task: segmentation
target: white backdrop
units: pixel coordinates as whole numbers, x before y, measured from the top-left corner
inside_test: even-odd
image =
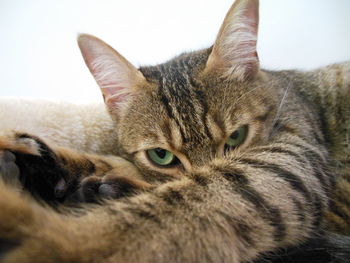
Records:
[[[193,50],[211,45],[223,19],[233,0],[146,0],[0,0],[0,96],[21,96],[80,102],[102,100],[98,88],[83,62],[75,41],[77,33],[84,32],[96,35],[110,44],[135,65],[160,63],[185,50]],[[271,69],[280,69],[293,68],[308,69],[334,62],[350,60],[350,0],[261,0],[260,23],[258,50],[262,66]]]

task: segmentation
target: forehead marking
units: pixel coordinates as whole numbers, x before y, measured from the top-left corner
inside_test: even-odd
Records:
[[[180,128],[180,132],[184,142],[200,143],[204,140],[213,139],[206,124],[206,117],[208,109],[204,92],[198,86],[185,71],[179,71],[183,68],[173,67],[160,67],[162,77],[159,81],[159,94],[162,102],[170,118],[172,118]]]
[[[172,119],[166,119],[161,127],[165,137],[167,141],[166,141],[172,149],[180,150],[182,146],[182,136],[178,125],[176,125],[175,121]]]

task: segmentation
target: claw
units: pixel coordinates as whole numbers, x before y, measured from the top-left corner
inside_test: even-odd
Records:
[[[18,167],[15,162],[16,158],[14,154],[6,150],[4,151],[0,151],[0,176],[4,181],[5,182],[14,186],[19,185],[19,181],[20,171]]]
[[[111,185],[104,183],[99,186],[98,191],[99,195],[103,198],[115,198],[115,197],[117,194],[116,188]]]
[[[68,187],[67,183],[66,182],[62,177],[56,185],[54,189],[54,193],[56,198],[60,198],[64,197],[65,193],[66,194]]]

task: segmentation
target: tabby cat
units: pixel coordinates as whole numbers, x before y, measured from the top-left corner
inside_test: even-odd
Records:
[[[213,46],[207,49],[183,54],[161,65],[136,68],[104,42],[90,35],[80,35],[78,42],[86,63],[101,88],[108,111],[113,120],[107,127],[114,127],[113,136],[94,144],[95,152],[118,153],[119,157],[74,151],[74,142],[70,148],[54,146],[51,142],[61,138],[51,138],[49,143],[24,131],[3,131],[0,141],[0,171],[4,182],[0,182],[0,261],[5,263],[18,262],[215,262],[350,262],[350,238],[326,232],[327,227],[345,234],[349,232],[347,194],[350,190],[349,176],[349,156],[350,105],[346,102],[350,96],[350,63],[338,64],[310,72],[287,71],[275,72],[260,69],[256,49],[258,18],[258,0],[237,0],[228,12]],[[22,189],[28,190],[35,198],[47,201],[51,207],[24,193]],[[77,203],[85,203],[79,210],[69,206]],[[95,133],[103,128],[90,129]],[[105,151],[112,146],[117,149]]]

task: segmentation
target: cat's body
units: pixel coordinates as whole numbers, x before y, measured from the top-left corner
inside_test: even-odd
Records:
[[[331,213],[327,213],[326,217],[333,230],[340,231],[349,235],[350,233],[350,210],[349,208],[350,188],[350,123],[349,119],[350,113],[350,105],[349,101],[350,91],[350,74],[349,63],[345,63],[336,65],[325,67],[314,72],[306,74],[306,77],[313,80],[308,88],[298,85],[304,95],[319,107],[320,112],[323,123],[323,128],[326,136],[327,144],[333,163],[334,171],[338,176],[336,182],[334,197],[334,201],[330,207]]]
[[[350,96],[350,63],[339,64],[311,72],[284,71],[278,72],[260,70],[256,53],[257,14],[258,4],[256,0],[241,0],[234,4],[226,18],[213,47],[205,50],[184,54],[166,63],[152,67],[143,67],[138,70],[103,42],[93,37],[84,35],[80,37],[79,44],[87,65],[102,89],[111,120],[102,109],[97,118],[107,125],[108,137],[91,147],[91,139],[103,137],[99,132],[106,130],[95,123],[90,126],[97,136],[88,135],[77,146],[74,140],[60,138],[60,128],[54,130],[55,140],[73,148],[101,153],[117,153],[135,164],[142,173],[144,181],[126,181],[127,185],[144,190],[133,196],[87,208],[78,214],[62,213],[43,207],[9,187],[1,184],[0,247],[5,251],[2,260],[7,263],[14,262],[245,262],[256,260],[261,254],[289,247],[295,247],[318,238],[333,242],[322,232],[328,227],[343,233],[349,231],[346,194],[337,195],[336,202],[345,209],[327,215],[333,190],[349,191],[349,143],[349,105],[346,101]],[[43,175],[43,180],[51,180],[33,164],[54,164],[63,175],[51,171],[56,181],[48,183],[49,190],[63,189],[61,177],[67,182],[81,173],[87,178],[104,169],[103,174],[113,168],[115,159],[108,160],[101,156],[90,156],[54,148],[52,152],[45,144],[27,135],[0,137],[0,148],[14,153],[3,158],[3,176],[11,177],[10,167],[16,159],[21,175]],[[312,247],[317,253],[324,250],[328,257],[318,257],[316,262],[350,262],[349,238],[341,237],[329,247]],[[338,189],[333,185],[339,171],[343,177]],[[71,129],[73,139],[79,129]]]

